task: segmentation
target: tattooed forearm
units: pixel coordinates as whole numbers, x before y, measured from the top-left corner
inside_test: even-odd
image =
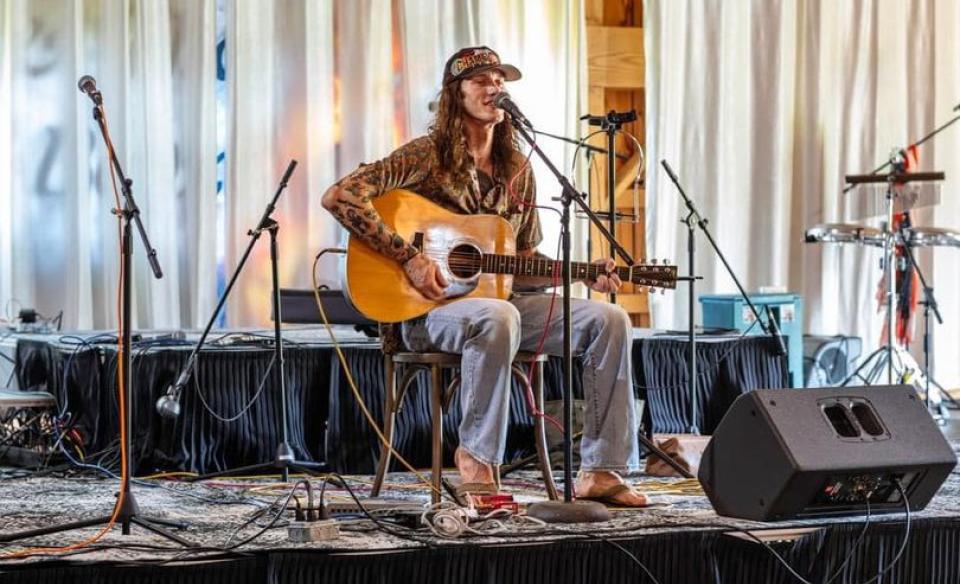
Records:
[[[404,188],[418,184],[426,175],[434,160],[434,145],[429,138],[423,137],[410,142],[382,160],[361,166],[327,191],[323,197],[323,205],[352,233],[381,253],[402,263],[416,255],[418,251],[385,223],[372,204],[375,198],[393,189]]]
[[[350,232],[381,253],[401,263],[416,255],[417,250],[386,224],[371,204],[371,196],[357,195],[363,191],[356,189],[349,190],[334,185],[324,197],[324,205],[337,219]]]

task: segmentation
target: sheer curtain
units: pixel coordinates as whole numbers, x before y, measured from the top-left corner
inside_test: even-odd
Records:
[[[710,223],[716,239],[749,290],[772,284],[804,295],[806,330],[818,334],[851,334],[863,337],[867,351],[878,345],[883,317],[876,309],[879,251],[852,246],[817,246],[803,243],[803,230],[818,223],[841,222],[879,226],[878,204],[882,191],[859,189],[841,196],[844,174],[867,173],[888,157],[892,148],[906,145],[948,118],[960,98],[960,6],[944,0],[849,2],[753,2],[705,3],[652,0],[646,4],[646,31],[649,159],[668,159]],[[935,331],[936,378],[947,386],[960,384],[960,336],[955,333],[960,317],[956,248],[923,249],[918,257],[938,295],[946,324]],[[914,212],[914,224],[960,229],[960,201],[952,194],[960,191],[960,128],[952,127],[920,149],[921,169],[946,171],[939,205]],[[683,212],[673,185],[659,167],[648,174],[649,244],[653,256],[676,258],[684,271],[685,235],[678,222]],[[734,286],[702,236],[698,236],[698,272],[705,276],[699,292],[735,292]],[[686,294],[682,286],[675,295],[658,296],[652,306],[656,326],[686,326]]]
[[[199,327],[206,323],[218,297],[218,278],[232,273],[250,239],[246,232],[256,225],[290,159],[300,163],[273,216],[279,221],[279,278],[282,286],[308,288],[313,257],[319,249],[341,243],[344,233],[320,206],[320,195],[338,177],[425,132],[433,114],[427,108],[439,92],[444,60],[460,47],[486,43],[524,72],[524,79],[509,88],[539,129],[574,136],[585,99],[582,9],[578,0],[360,0],[281,0],[266,2],[229,0],[0,0],[0,305],[31,306],[50,316],[63,309],[65,328],[111,328],[116,322],[117,236],[104,153],[88,100],[75,90],[78,77],[93,74],[103,92],[113,136],[166,276],[153,281],[138,241],[134,244],[135,327]],[[228,303],[227,326],[264,326],[270,319],[269,237],[261,237]],[[541,203],[554,206],[555,182],[536,161]],[[573,149],[544,138],[540,143],[559,165],[568,169]],[[338,266],[324,261],[319,271],[321,283],[339,287]],[[545,213],[546,251],[557,237],[556,219]],[[218,167],[218,136],[223,136],[223,167]],[[218,169],[223,170],[224,192],[218,196]]]
[[[105,154],[89,101],[76,91],[76,81],[83,73],[95,76],[103,96],[111,131],[122,166],[133,182],[133,192],[165,273],[163,280],[153,280],[139,239],[134,243],[134,326],[173,327],[196,321],[216,292],[216,283],[205,277],[215,256],[207,252],[212,236],[199,226],[214,204],[213,95],[203,91],[200,79],[214,79],[213,0],[72,0],[1,0],[0,5],[2,103],[0,113],[0,300],[13,311],[17,305],[34,308],[48,317],[63,309],[65,328],[113,327],[116,323],[117,227],[110,210],[115,206]]]
[[[473,2],[376,0],[334,3],[306,0],[263,3],[228,1],[227,58],[229,149],[227,156],[228,269],[232,269],[248,240],[245,232],[259,217],[289,159],[307,156],[311,164],[299,167],[279,206],[281,279],[282,286],[309,287],[312,257],[319,249],[342,242],[343,232],[320,206],[320,194],[338,178],[362,164],[382,157],[404,142],[425,132],[432,118],[428,105],[438,96],[445,59],[460,47],[487,44],[524,72],[524,79],[509,88],[516,98],[529,109],[532,121],[543,130],[575,136],[583,102],[583,16],[578,1],[485,0]],[[230,303],[230,323],[237,325],[266,324],[270,313],[268,247],[259,243]],[[332,257],[320,264],[319,281],[336,288],[340,286],[338,261]],[[542,204],[551,205],[555,181],[536,163]],[[572,149],[544,141],[543,147],[564,169],[569,165]],[[556,240],[556,220],[545,214],[545,238]]]

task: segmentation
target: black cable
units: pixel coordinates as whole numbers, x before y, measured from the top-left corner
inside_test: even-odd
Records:
[[[871,514],[871,508],[869,498],[871,494],[868,494],[865,501],[866,505],[867,513],[865,518],[865,522],[857,538],[854,542],[846,556],[832,576],[826,580],[824,584],[830,584],[841,574],[856,552],[863,540],[870,524]]]
[[[804,578],[768,543],[762,540],[751,532],[750,530],[742,530],[737,532],[742,533],[746,535],[754,541],[765,547],[767,551],[771,553],[778,562],[785,567],[790,574],[804,584],[813,584],[812,582]]]
[[[655,584],[660,584],[659,580],[655,577],[647,567],[632,553],[624,547],[612,540],[599,536],[595,538],[614,547],[628,556],[635,564],[639,566],[647,577]]]
[[[900,559],[907,546],[909,540],[911,524],[911,512],[908,499],[900,479],[894,479],[895,485],[902,499],[906,516],[906,523],[904,536],[900,547],[896,555],[890,563],[886,566],[876,575],[862,584],[870,584],[877,580],[894,567]]]
[[[861,584],[871,584],[880,578],[887,572],[893,568],[900,559],[909,541],[911,522],[911,513],[908,500],[900,479],[893,479],[903,502],[906,515],[906,525],[903,540],[899,549],[894,559],[876,575]],[[764,546],[788,571],[794,577],[804,584],[813,584],[804,578],[771,546],[748,530],[736,530],[737,533],[742,533]],[[869,501],[867,521],[839,569],[823,584],[829,584],[839,575],[850,560],[865,534],[869,523]]]

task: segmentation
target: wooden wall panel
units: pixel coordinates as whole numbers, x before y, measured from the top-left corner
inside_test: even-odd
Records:
[[[645,67],[643,45],[643,28],[587,26],[587,53],[588,75],[590,85],[595,87],[637,89],[643,88]]]
[[[603,115],[612,110],[619,112],[637,110],[637,122],[625,125],[623,129],[636,137],[643,147],[645,130],[644,83],[645,64],[643,47],[642,6],[641,0],[585,0],[584,8],[587,25],[588,105],[590,114]],[[628,156],[629,160],[617,160],[616,210],[622,213],[635,213],[632,186],[639,160],[634,143],[625,136],[617,136],[617,151]],[[645,197],[641,187],[637,219],[623,219],[617,225],[616,233],[618,240],[637,260],[645,259]],[[636,326],[650,326],[648,293],[627,285],[617,297],[618,303],[629,313]],[[604,156],[597,156],[590,176],[591,208],[606,213],[610,207],[606,185],[607,162]],[[591,253],[594,258],[609,256],[609,247],[592,227],[591,232]],[[589,141],[591,145],[606,148],[606,135],[600,134]],[[599,128],[584,124],[581,135],[586,135]]]

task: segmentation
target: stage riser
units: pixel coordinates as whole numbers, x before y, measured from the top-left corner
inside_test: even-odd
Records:
[[[126,584],[144,583],[209,584],[298,583],[333,582],[340,584],[415,582],[425,584],[468,584],[549,582],[553,584],[602,582],[606,584],[646,582],[640,567],[613,545],[595,539],[544,544],[528,542],[516,545],[454,546],[432,549],[395,550],[382,553],[266,552],[250,557],[186,566],[133,566],[99,565],[22,566],[0,573],[0,582],[14,584],[52,584],[71,582]],[[647,535],[615,542],[637,557],[660,582],[700,584],[713,581],[727,584],[784,583],[795,581],[764,547],[712,530]],[[884,578],[883,582],[935,583],[960,581],[960,519],[917,521],[911,528],[910,543],[902,558]],[[863,526],[853,523],[826,527],[796,541],[772,544],[779,554],[805,578],[816,583],[828,580],[847,557]],[[872,524],[836,583],[851,584],[869,580],[894,557],[903,540],[904,524],[897,523]]]

